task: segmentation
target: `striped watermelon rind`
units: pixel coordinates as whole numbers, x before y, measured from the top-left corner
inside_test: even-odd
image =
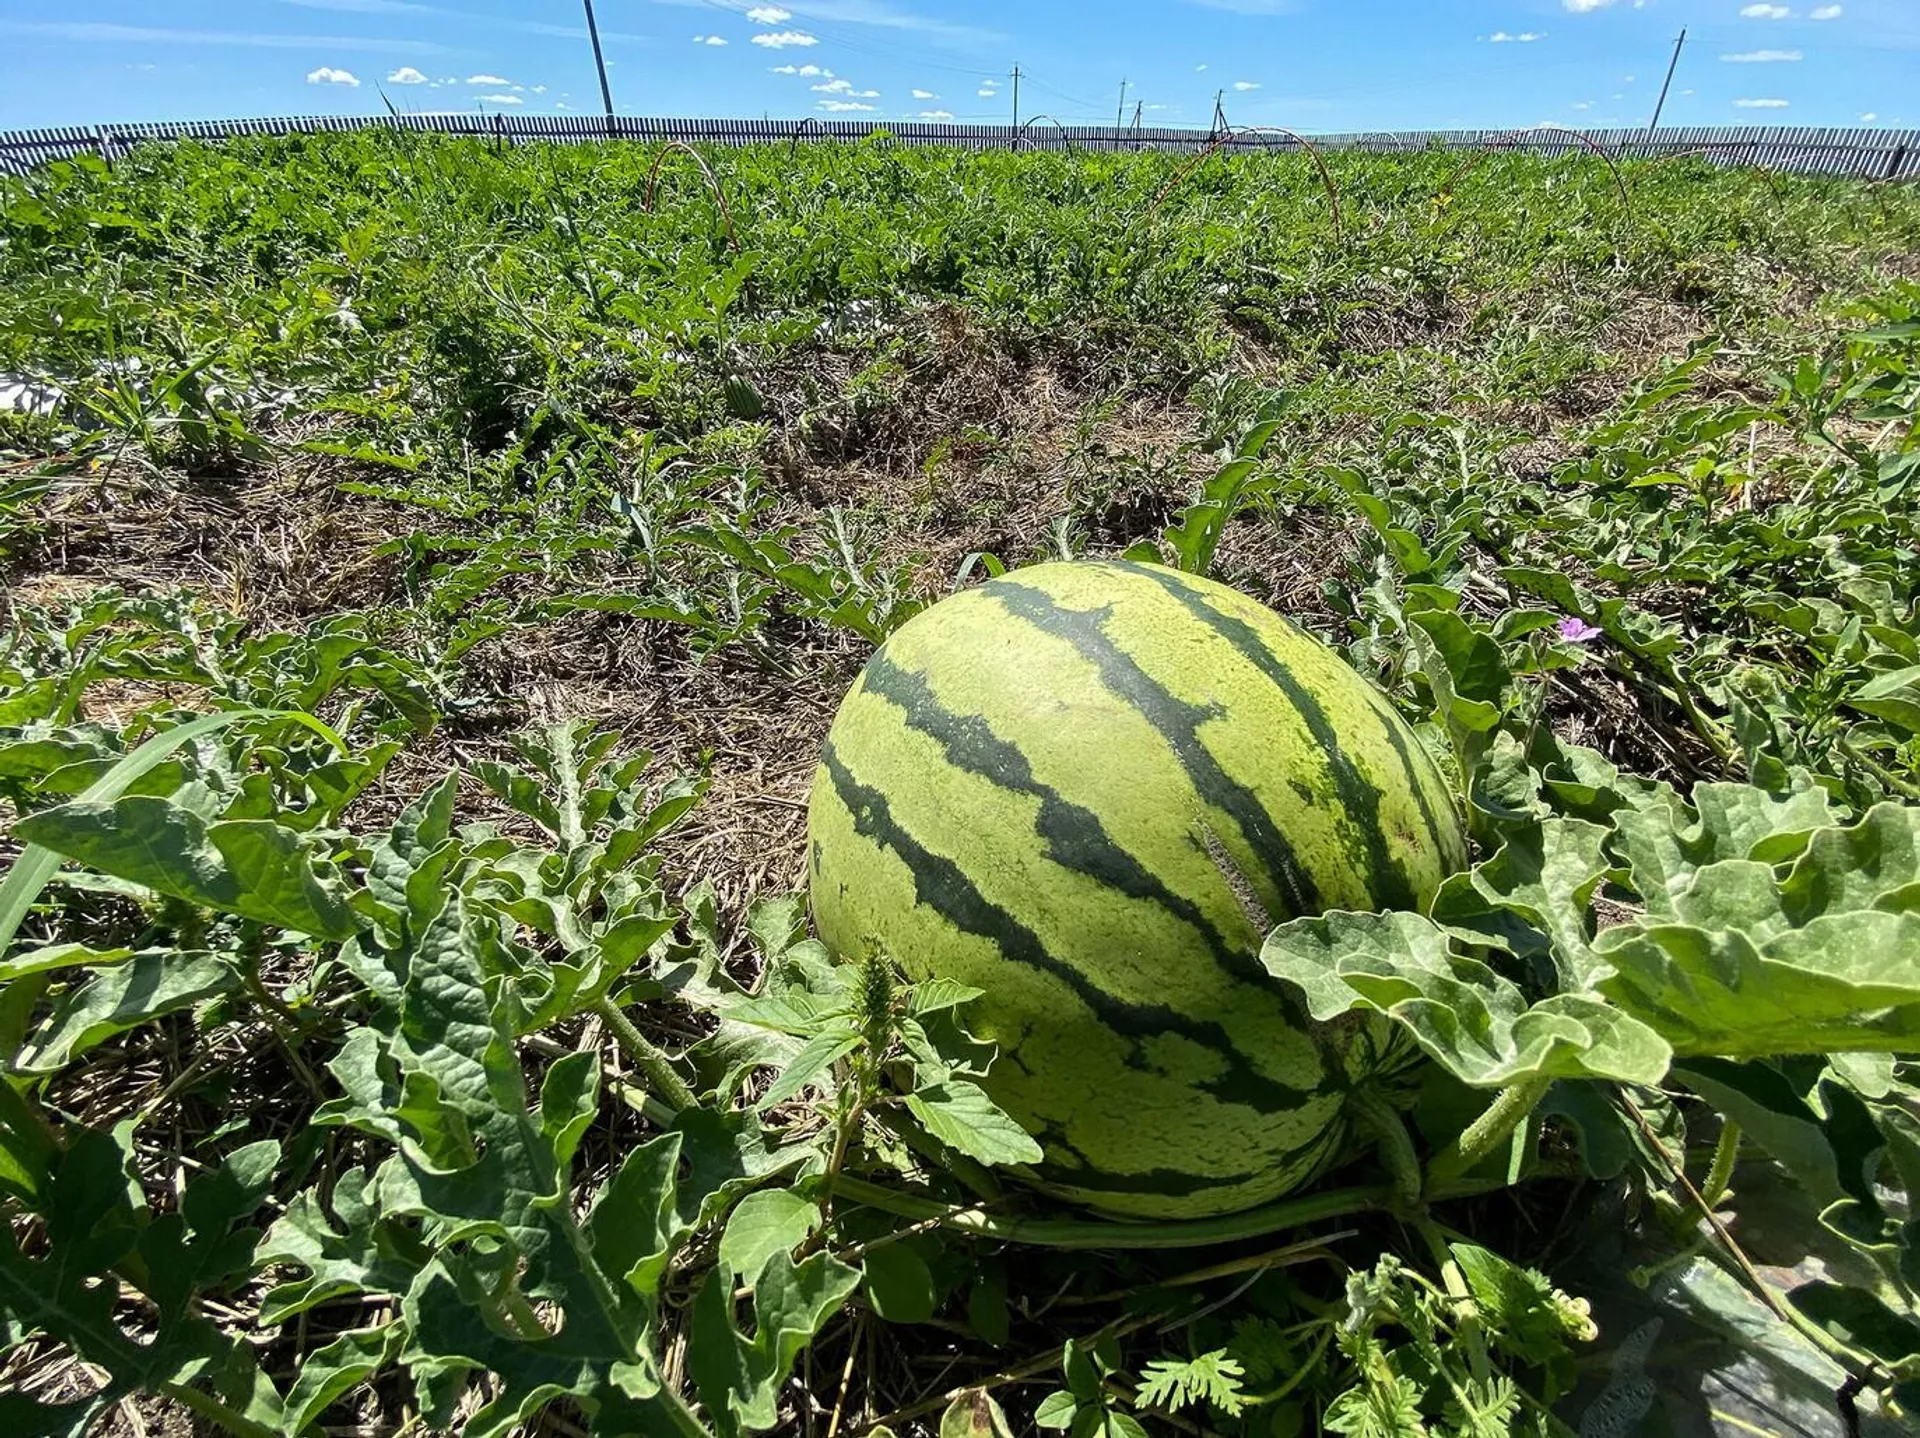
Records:
[[[842,706],[823,751],[809,810],[811,902],[820,937],[844,959],[884,951],[918,979],[942,974],[985,990],[968,1015],[974,1030],[1000,1047],[986,1087],[1042,1143],[1041,1185],[1075,1202],[1133,1217],[1199,1217],[1251,1208],[1311,1181],[1349,1149],[1348,1092],[1406,1069],[1416,1056],[1387,1020],[1357,1014],[1323,1026],[1258,965],[1259,944],[1272,923],[1328,909],[1419,908],[1466,857],[1464,833],[1443,775],[1382,694],[1318,641],[1230,587],[1154,565],[1117,562],[1036,565],[949,598],[902,626],[876,654]]]

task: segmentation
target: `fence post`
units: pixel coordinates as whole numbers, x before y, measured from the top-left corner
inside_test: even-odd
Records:
[[[1882,178],[1887,181],[1898,177],[1903,167],[1907,151],[1907,146],[1904,141],[1896,145],[1890,155],[1889,160]]]

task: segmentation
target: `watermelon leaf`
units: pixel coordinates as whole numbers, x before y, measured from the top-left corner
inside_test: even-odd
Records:
[[[1600,1078],[1654,1085],[1665,1075],[1672,1050],[1652,1029],[1591,994],[1558,994],[1529,1007],[1519,987],[1486,964],[1454,952],[1448,930],[1411,913],[1364,914],[1335,911],[1318,918],[1293,920],[1272,931],[1260,956],[1269,973],[1301,990],[1315,1019],[1324,1022],[1358,1009],[1382,1013],[1403,1025],[1426,1053],[1461,1081],[1476,1087],[1505,1087],[1525,1079]]]

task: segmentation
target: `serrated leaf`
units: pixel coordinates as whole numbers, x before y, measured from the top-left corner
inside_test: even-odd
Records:
[[[966,1080],[950,1077],[940,1083],[922,1087],[906,1096],[907,1108],[935,1138],[977,1161],[992,1165],[1037,1163],[1043,1157],[1040,1147],[1013,1118],[998,1107],[979,1086]]]
[[[1443,929],[1413,913],[1361,914],[1334,911],[1320,917],[1290,921],[1268,935],[1260,960],[1269,973],[1303,991],[1313,1018],[1324,1022],[1357,1009],[1377,1011],[1404,1025],[1428,1055],[1465,1083],[1478,1087],[1503,1087],[1525,1077],[1601,1078],[1653,1085],[1665,1074],[1670,1054],[1667,1044],[1649,1028],[1593,996],[1561,994],[1529,1007],[1517,986],[1481,962],[1454,954]]]
[[[818,1032],[804,1044],[798,1053],[774,1080],[755,1106],[757,1112],[763,1112],[792,1097],[822,1074],[828,1072],[833,1064],[860,1046],[864,1036],[857,1030],[835,1025]]]

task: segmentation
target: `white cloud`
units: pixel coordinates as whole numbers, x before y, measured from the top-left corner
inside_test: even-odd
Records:
[[[1828,4],[1816,8],[1810,12],[1809,19],[1816,21],[1829,21],[1841,18],[1844,13],[1844,7],[1839,4]]]
[[[1564,6],[1567,11],[1577,14],[1590,13],[1614,4],[1616,0],[1563,0]]]
[[[954,118],[953,113],[943,110],[919,111],[917,118],[929,121],[935,121],[950,120]]]
[[[1246,92],[1261,89],[1261,82],[1253,82],[1242,80],[1233,83],[1232,88],[1237,92]]]
[[[933,92],[916,88],[911,91],[913,98],[917,100],[932,100],[940,98]]]
[[[419,70],[411,66],[401,66],[387,75],[387,83],[399,85],[415,85],[429,83],[427,76]]]
[[[805,65],[796,66],[792,64],[770,67],[770,73],[806,77],[833,77],[835,72],[810,63]]]
[[[467,77],[465,83],[471,86],[481,86],[502,87],[510,85],[511,81],[507,79],[488,74],[480,74]]]
[[[835,79],[824,83],[815,85],[811,87],[814,91],[832,94],[852,92],[852,83],[844,79]]]
[[[334,85],[350,87],[358,87],[362,82],[349,71],[326,66],[322,66],[307,74],[306,83],[316,85]]]
[[[1490,43],[1532,43],[1544,37],[1543,33],[1530,31],[1511,33],[1502,30],[1484,38]]]
[[[1195,67],[1195,73],[1198,73],[1207,71],[1209,67],[1205,62]]]
[[[1772,20],[1783,20],[1791,17],[1791,8],[1785,5],[1765,3],[1746,4],[1739,12],[1742,18]]]
[[[481,102],[508,105],[520,105],[524,103],[521,97],[510,93],[497,93],[495,94],[488,94],[477,97]]]
[[[1876,112],[1866,112],[1861,115],[1860,119],[1862,123],[1871,123],[1877,120],[1878,117]]]
[[[824,99],[817,102],[818,108],[829,113],[872,112],[876,107],[856,101]]]
[[[996,98],[996,91],[986,88],[982,88],[976,91],[977,96],[981,98]]]
[[[1733,102],[1736,107],[1754,109],[1781,109],[1789,107],[1790,101],[1778,98],[1740,98]]]
[[[1803,52],[1796,50],[1772,50],[1765,49],[1733,54],[1725,54],[1720,57],[1723,63],[1770,63],[1797,62],[1803,59]]]
[[[774,5],[760,5],[746,11],[746,17],[756,24],[775,25],[792,18],[791,12]]]
[[[804,32],[792,31],[780,31],[753,35],[752,44],[772,49],[780,49],[790,47],[811,47],[818,43],[817,38]]]
[[[725,46],[729,43],[725,38],[718,35],[697,35],[693,37],[693,43],[709,46]]]
[[[1593,102],[1576,102],[1571,105],[1572,109],[1578,111],[1585,111],[1593,109]]]
[[[546,93],[548,87],[544,85],[536,85],[532,87],[532,93],[539,95]]]

